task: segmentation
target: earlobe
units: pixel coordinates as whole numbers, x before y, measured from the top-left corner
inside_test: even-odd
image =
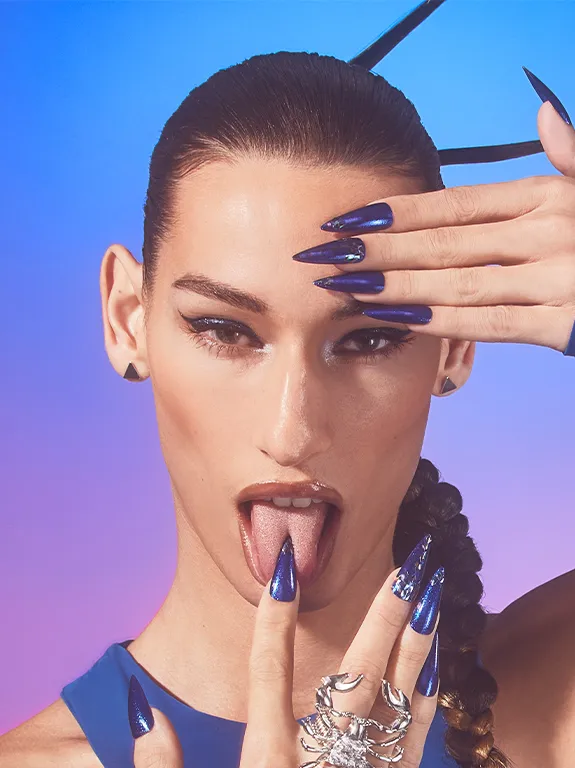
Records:
[[[109,247],[103,257],[100,273],[100,286],[105,346],[110,362],[118,374],[130,381],[144,380],[148,375],[147,366],[146,343],[144,328],[144,305],[142,297],[142,266],[134,257],[128,249],[121,245],[115,244]]]
[[[473,363],[476,346],[475,342],[459,340],[442,339],[442,346],[438,371],[433,390],[434,395],[440,397],[450,394],[464,385],[470,375]]]

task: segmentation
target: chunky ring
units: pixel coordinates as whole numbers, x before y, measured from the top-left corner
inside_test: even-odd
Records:
[[[363,678],[361,674],[354,680],[345,683],[348,673],[322,677],[322,686],[316,689],[316,705],[317,715],[305,718],[302,722],[303,728],[317,743],[318,747],[307,744],[304,737],[299,740],[306,751],[318,753],[315,760],[301,764],[298,768],[315,768],[325,761],[338,768],[373,768],[373,764],[367,759],[370,754],[385,763],[397,763],[402,759],[404,748],[397,743],[405,736],[412,718],[409,699],[400,689],[394,687],[384,679],[381,688],[384,701],[397,715],[391,725],[386,726],[373,719],[360,717],[350,712],[334,710],[331,695],[332,691],[345,692],[354,690]],[[387,738],[377,741],[367,736],[367,730],[370,726],[386,734]],[[334,721],[335,716],[351,718],[351,722],[345,731],[338,728]],[[380,754],[376,749],[390,747],[395,747],[390,755]]]
[[[571,333],[570,339],[565,350],[563,354],[567,356],[575,356],[575,323],[574,321],[573,329]]]

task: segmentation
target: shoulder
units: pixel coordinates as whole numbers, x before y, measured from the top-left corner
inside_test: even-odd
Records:
[[[495,719],[494,736],[499,747],[515,762],[516,768],[529,768],[536,763],[551,768],[572,768],[575,751],[575,663],[573,651],[575,647],[575,569],[534,589],[511,604],[501,613],[490,617],[480,650],[483,662],[496,679],[499,691],[493,710]]]
[[[102,768],[102,765],[91,748],[79,725],[61,698],[40,713],[11,731],[0,737],[0,768]]]

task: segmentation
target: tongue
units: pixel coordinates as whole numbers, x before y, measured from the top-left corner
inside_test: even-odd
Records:
[[[317,548],[328,508],[327,502],[313,503],[307,508],[296,508],[292,506],[284,508],[277,507],[273,503],[257,501],[252,503],[251,514],[252,546],[259,563],[261,574],[268,580],[272,577],[279,552],[288,534],[292,538],[297,573],[300,578],[311,575],[317,562]]]

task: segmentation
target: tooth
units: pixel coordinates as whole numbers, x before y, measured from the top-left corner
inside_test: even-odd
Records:
[[[281,497],[273,497],[272,500],[275,505],[281,507],[287,507],[291,506],[291,498]]]
[[[321,499],[317,499],[313,498],[312,501],[314,503],[321,503],[322,501]]]
[[[312,502],[311,498],[294,498],[292,501],[292,505],[297,508],[306,508],[310,506]]]

